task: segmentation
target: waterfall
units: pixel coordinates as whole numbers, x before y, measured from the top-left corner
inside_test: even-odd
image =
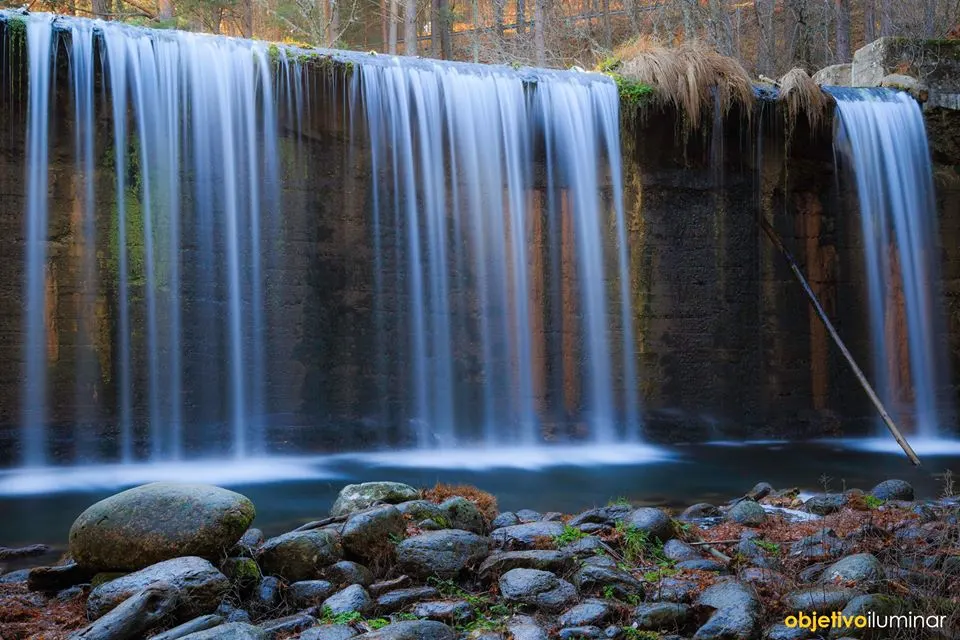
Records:
[[[247,459],[280,449],[271,437],[267,418],[285,390],[271,376],[300,366],[320,368],[332,377],[338,366],[290,344],[288,318],[328,283],[303,287],[304,277],[289,266],[316,249],[293,229],[309,229],[315,210],[301,209],[321,175],[310,173],[330,122],[348,122],[350,159],[372,177],[361,201],[369,264],[357,275],[371,307],[351,329],[358,343],[357,366],[370,373],[349,413],[375,413],[376,437],[365,445],[411,444],[419,448],[464,446],[536,446],[548,439],[586,438],[600,444],[639,440],[641,421],[619,139],[619,95],[613,80],[603,75],[440,62],[341,52],[310,52],[251,41],[81,19],[0,12],[0,20],[25,20],[29,68],[24,306],[21,448],[23,465],[154,462],[217,457]],[[66,241],[76,243],[82,272],[76,359],[65,365],[47,356],[51,291],[45,282],[53,211],[48,180],[63,180],[50,146],[72,144],[74,195],[82,224]],[[72,377],[78,400],[66,411],[78,444],[71,453],[51,455],[49,398],[54,366],[59,380]],[[50,140],[48,121],[59,101],[70,100],[71,140]],[[60,48],[67,50],[69,92],[53,87]],[[349,430],[351,423],[306,416],[315,432]],[[343,64],[339,75],[323,62],[335,58]],[[345,177],[353,169],[332,166],[329,173]]]
[[[829,89],[837,100],[838,115],[835,143],[838,154],[848,160],[855,176],[863,239],[875,384],[886,406],[904,426],[910,425],[922,437],[935,438],[948,418],[951,409],[943,391],[949,384],[947,353],[941,346],[945,334],[939,290],[939,247],[931,161],[922,113],[916,101],[906,93],[883,89]]]

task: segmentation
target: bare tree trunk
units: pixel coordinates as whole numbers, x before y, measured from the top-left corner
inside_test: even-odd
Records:
[[[479,62],[479,45],[478,36],[480,28],[480,23],[479,4],[478,0],[471,0],[473,29],[472,42],[472,58],[474,63]]]
[[[769,76],[775,75],[774,50],[776,39],[772,21],[774,7],[773,0],[754,0],[754,7],[757,20],[759,35],[757,39],[757,73]]]
[[[851,24],[850,5],[849,0],[835,0],[836,22],[836,53],[835,57],[837,63],[846,63],[851,61]]]
[[[452,31],[452,18],[448,0],[438,0],[438,17],[437,28],[440,38],[440,56],[444,59],[448,60],[452,58],[452,49],[451,45]]]
[[[387,53],[388,49],[389,27],[391,14],[388,13],[388,0],[380,0],[381,33],[381,37],[382,45],[381,49],[383,53]]]
[[[689,0],[683,0],[682,8],[684,32],[684,37],[685,41],[696,40],[696,30],[694,24],[693,17],[690,10],[690,4]]]
[[[934,38],[936,30],[936,0],[924,0],[924,29],[923,33],[925,38]]]
[[[390,54],[396,55],[397,51],[398,28],[399,18],[399,0],[389,0],[389,9],[390,13],[389,18],[389,33],[388,37],[389,41],[389,48],[388,50]]]
[[[96,18],[104,18],[111,12],[111,8],[108,6],[109,0],[92,0],[92,12]]]
[[[174,12],[173,0],[158,0],[158,7],[159,11],[158,16],[161,20],[169,20],[173,18]]]
[[[494,10],[495,31],[498,37],[502,39],[504,35],[504,14],[505,0],[493,0]]]
[[[546,66],[545,27],[544,23],[546,14],[546,0],[534,0],[534,41],[536,60],[537,66]]]
[[[210,26],[210,32],[214,34],[220,34],[221,30],[223,11],[223,7],[215,7],[211,9]]]
[[[894,35],[892,8],[889,0],[880,0],[880,33],[881,37],[886,37]]]
[[[602,9],[603,15],[602,19],[604,36],[604,46],[607,50],[611,50],[613,46],[613,39],[610,12],[610,0],[602,0]]]
[[[864,29],[865,45],[876,39],[876,7],[875,0],[864,0]]]
[[[417,40],[416,17],[416,0],[405,0],[405,7],[404,54],[412,56],[417,55]]]
[[[524,0],[516,0],[516,30],[518,34],[526,33],[526,23],[525,16],[526,8]]]
[[[241,29],[243,38],[253,38],[253,33],[254,13],[253,0],[243,0],[243,16]]]

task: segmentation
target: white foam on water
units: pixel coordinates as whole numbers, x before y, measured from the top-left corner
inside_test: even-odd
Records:
[[[268,483],[298,480],[335,479],[342,476],[322,466],[322,458],[284,457],[262,457],[239,459],[213,459],[193,461],[95,465],[64,467],[24,468],[0,472],[0,495],[30,495],[117,489],[152,482],[184,482],[212,484],[225,486]]]
[[[844,439],[835,439],[816,441],[852,450],[881,453],[887,453],[904,455],[901,446],[891,437],[884,438]],[[918,456],[938,457],[943,456],[960,456],[960,440],[955,440],[936,438],[915,438],[907,436],[908,442]]]
[[[624,445],[575,445],[528,447],[469,448],[394,451],[356,454],[347,454],[339,457],[374,466],[401,468],[485,470],[501,468],[538,470],[551,467],[574,466],[582,467],[608,465],[639,465],[673,460],[676,456],[662,448],[637,444]]]

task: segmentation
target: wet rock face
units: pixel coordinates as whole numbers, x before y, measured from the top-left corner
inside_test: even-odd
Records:
[[[162,483],[154,483],[128,490],[105,499],[91,506],[76,519],[69,533],[69,553],[78,565],[100,571],[134,571],[175,557],[194,556],[216,560],[240,540],[255,517],[255,508],[250,500],[237,493],[209,485]]]
[[[197,557],[182,557],[162,562],[133,573],[111,580],[93,589],[87,601],[87,613],[91,621],[99,618],[135,594],[156,585],[163,585],[175,594],[179,604],[178,616],[191,617],[213,613],[230,588],[230,581],[208,561]]]
[[[386,482],[370,482],[345,486],[340,492],[330,512],[331,516],[342,516],[367,509],[380,503],[397,504],[417,499],[420,493],[411,486],[402,483]]]
[[[469,532],[460,530],[442,530],[425,533],[405,540],[396,547],[397,560],[401,568],[410,575],[425,578],[432,576],[444,578],[453,578],[469,566],[478,565],[486,558],[490,551],[490,539]]]
[[[518,569],[510,570],[500,578],[499,585],[501,594],[506,601],[516,603],[529,605],[548,612],[558,612],[575,601],[577,597],[577,590],[573,585],[550,572],[532,569]]]
[[[262,570],[265,574],[281,577],[291,582],[316,579],[322,575],[323,569],[339,561],[342,557],[342,547],[335,534],[324,530],[309,530],[311,531],[292,532],[267,540],[261,549],[258,558]]]

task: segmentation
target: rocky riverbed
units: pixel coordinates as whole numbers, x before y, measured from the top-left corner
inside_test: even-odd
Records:
[[[125,491],[92,505],[77,518],[70,531],[68,553],[54,566],[17,570],[0,576],[0,639],[121,640],[228,640],[232,639],[369,640],[642,640],[663,639],[942,638],[960,637],[960,503],[956,498],[916,499],[909,483],[890,479],[868,491],[850,490],[801,498],[796,490],[776,490],[765,482],[724,505],[696,504],[676,514],[619,500],[575,514],[498,511],[495,497],[471,487],[440,485],[424,490],[389,481],[344,486],[329,514],[268,540],[255,525],[255,505],[238,493],[207,485],[151,484]],[[928,626],[896,629],[849,625],[813,630],[797,616],[815,613],[838,619],[892,615],[924,616]]]

